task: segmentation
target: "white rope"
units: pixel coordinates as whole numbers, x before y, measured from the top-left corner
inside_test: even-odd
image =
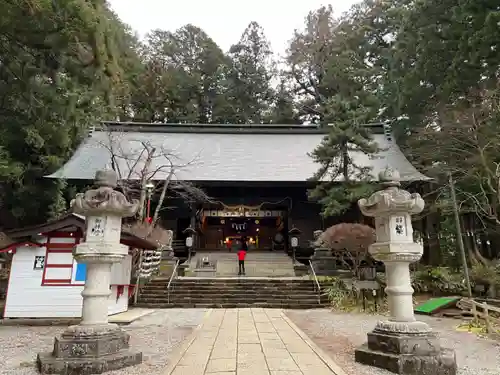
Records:
[[[171,245],[172,237],[172,231],[168,231],[170,232],[170,237],[168,242],[165,246],[161,246],[156,250],[144,250],[141,255],[138,273],[139,278],[149,278],[158,272],[160,267],[163,251],[167,251],[172,249]]]
[[[149,278],[159,269],[162,257],[162,249],[154,251],[144,251],[139,268],[139,278]]]

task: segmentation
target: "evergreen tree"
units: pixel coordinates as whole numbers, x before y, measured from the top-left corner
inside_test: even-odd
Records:
[[[156,30],[148,35],[145,51],[146,67],[140,78],[139,87],[134,100],[141,117],[158,121],[169,122],[214,123],[214,108],[217,98],[221,93],[221,85],[228,60],[219,47],[204,31],[193,25],[186,25],[174,32]]]
[[[286,81],[282,79],[276,90],[275,94],[271,102],[271,106],[269,109],[269,113],[265,120],[266,123],[279,124],[301,124],[300,115],[299,111],[297,109],[291,90],[287,88]]]
[[[352,154],[356,153],[371,156],[379,150],[378,145],[374,143],[368,127],[364,126],[364,120],[371,118],[370,110],[366,110],[358,103],[350,103],[338,97],[329,99],[329,108],[335,115],[335,121],[329,124],[330,130],[319,145],[310,154],[314,161],[320,165],[319,169],[311,179],[318,183],[314,189],[309,192],[310,198],[319,201],[323,207],[322,212],[324,217],[339,215],[348,209],[359,199],[368,195],[372,192],[371,177],[371,168],[357,164]]]
[[[310,198],[319,200],[323,207],[322,215],[327,216],[339,215],[349,208],[358,199],[366,195],[370,190],[370,186],[367,182],[372,178],[368,168],[357,165],[352,155],[353,152],[372,155],[378,151],[377,145],[373,143],[368,129],[363,125],[377,119],[379,108],[375,83],[373,79],[377,70],[367,59],[367,46],[360,33],[356,33],[344,18],[335,19],[331,8],[323,7],[307,16],[304,31],[296,33],[290,45],[288,59],[290,66],[290,73],[295,82],[296,91],[302,98],[302,112],[305,118],[330,127],[329,133],[322,142],[310,155],[320,166],[317,173],[311,178],[319,184],[310,193]]]
[[[229,74],[229,79],[228,96],[233,108],[237,108],[237,112],[234,115],[234,123],[263,123],[271,102],[273,95],[271,81],[275,74],[271,48],[262,28],[257,22],[251,22],[245,30],[238,43],[231,47],[229,53],[232,65]]]
[[[83,0],[51,1],[32,0],[27,1],[1,2],[0,7],[0,85],[0,151],[1,155],[0,226],[9,227],[39,223],[60,213],[67,207],[61,199],[66,185],[63,181],[48,180],[42,177],[57,170],[70,156],[88,126],[104,118],[114,118],[120,99],[116,97],[116,88],[125,80],[121,64],[124,55],[116,42],[127,33],[103,0],[87,1]]]
[[[333,7],[327,6],[311,12],[307,15],[303,30],[296,30],[290,42],[287,50],[285,74],[289,79],[293,87],[292,91],[298,103],[298,107],[302,120],[317,123],[324,123],[323,109],[321,108],[327,99],[336,93],[335,88],[328,85],[325,81],[328,76],[328,64],[333,54],[333,49],[334,30],[338,22],[333,16]]]

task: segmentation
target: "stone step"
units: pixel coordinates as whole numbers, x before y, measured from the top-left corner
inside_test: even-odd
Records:
[[[293,261],[291,257],[285,253],[274,253],[258,252],[254,252],[248,251],[246,256],[246,260],[259,260],[289,262]],[[236,251],[232,252],[221,252],[217,253],[211,252],[196,252],[196,255],[192,259],[196,260],[206,257],[211,261],[230,260],[234,262],[237,260],[237,252]]]
[[[171,284],[170,291],[184,292],[189,293],[197,292],[204,293],[210,293],[215,292],[219,293],[223,292],[232,293],[246,293],[250,294],[263,293],[293,294],[294,293],[308,293],[316,291],[314,283],[300,284],[290,284],[284,285],[269,283],[256,284],[254,283],[234,283],[230,284],[220,283],[195,283],[177,282]],[[162,293],[168,291],[168,284],[156,284],[150,283],[140,288],[143,293]]]
[[[220,283],[218,282],[235,283],[241,282],[264,283],[275,283],[279,284],[288,283],[311,283],[315,281],[313,280],[302,278],[282,277],[284,278],[260,277],[250,277],[246,276],[218,277],[189,277],[183,276],[173,279],[172,282],[213,282]],[[170,278],[163,278],[158,277],[150,281],[153,283],[157,282],[164,283],[168,283],[170,280]]]
[[[245,293],[237,293],[229,291],[222,292],[218,291],[215,291],[211,293],[203,293],[197,292],[191,293],[187,293],[176,291],[171,291],[170,296],[167,292],[163,293],[151,293],[147,291],[139,294],[139,300],[150,303],[159,302],[165,302],[169,300],[191,300],[195,302],[216,301],[261,302],[271,302],[275,301],[284,302],[295,302],[318,301],[318,295],[316,292],[304,293],[257,293],[253,294]],[[320,300],[327,300],[323,295]]]
[[[211,290],[195,289],[190,290],[182,289],[170,289],[170,291],[166,290],[153,290],[146,288],[140,290],[141,295],[142,294],[158,295],[167,294],[168,292],[172,293],[190,295],[219,295],[223,294],[234,295],[244,295],[248,296],[267,295],[265,296],[274,295],[291,295],[296,296],[305,295],[318,294],[318,292],[314,290],[297,290],[293,291],[271,290],[249,290],[227,289],[209,289]]]
[[[277,269],[281,268],[284,269],[288,269],[293,266],[293,262],[289,257],[289,261],[282,261],[270,260],[266,259],[258,260],[257,259],[253,260],[245,259],[245,266],[259,267],[270,269]],[[234,257],[229,260],[217,260],[217,267],[222,264],[225,267],[233,267],[238,268],[238,261]],[[196,264],[191,264],[189,264],[196,268]]]
[[[317,290],[313,287],[297,288],[284,288],[262,287],[219,287],[195,286],[175,285],[171,285],[169,290],[191,291],[195,291],[197,290],[206,292],[215,291],[238,291],[243,293],[248,292],[257,292],[261,291],[268,292],[273,291],[286,293],[303,292],[313,292]],[[167,287],[157,288],[147,287],[141,287],[141,290],[148,290],[156,292],[167,291],[168,289]]]
[[[315,286],[317,284],[311,280],[281,280],[278,278],[274,279],[270,278],[265,280],[259,280],[248,278],[243,277],[236,279],[227,279],[221,278],[218,280],[207,278],[201,278],[194,280],[174,279],[171,284],[201,285],[249,285],[247,284],[256,285],[274,285],[278,286],[285,285],[291,286],[292,285],[311,285]],[[164,281],[153,280],[148,282],[148,285],[168,285],[168,280]],[[326,282],[321,282],[318,284],[326,286],[331,285]]]
[[[223,298],[219,297],[209,298],[200,298],[175,295],[171,295],[169,299],[168,295],[154,298],[140,296],[138,301],[147,303],[166,302],[171,302],[175,301],[184,302],[200,303],[221,302],[234,302],[251,303],[258,302],[281,303],[318,303],[318,296],[312,296],[305,298],[280,298],[276,297],[274,298],[262,297],[256,298],[234,297],[229,297]],[[327,303],[328,301],[322,298],[319,301]]]
[[[276,305],[274,304],[282,305],[286,305],[317,304],[321,303],[316,299],[308,299],[297,301],[289,300],[285,300],[277,299],[279,300],[259,299],[254,300],[244,299],[172,299],[168,300],[166,299],[155,301],[143,301],[146,303],[178,303],[201,304],[222,304],[226,303],[241,304],[258,304],[256,303]]]
[[[169,289],[186,290],[240,290],[244,291],[249,290],[269,290],[288,291],[311,290],[317,290],[313,285],[307,285],[299,286],[295,285],[291,286],[284,286],[262,285],[197,285],[175,284],[171,284]],[[141,289],[147,288],[153,290],[167,290],[169,286],[165,285],[158,286],[154,285],[146,285],[141,287]]]
[[[291,295],[317,293],[318,291],[312,288],[294,289],[285,289],[263,288],[253,289],[255,288],[182,288],[158,289],[144,287],[140,289],[141,293],[160,294],[168,292],[172,292],[190,294],[214,294],[212,293],[221,294],[240,294],[251,295],[264,294]]]
[[[317,291],[312,288],[282,289],[276,288],[195,288],[186,288],[182,287],[176,288],[174,287],[169,290],[167,288],[159,289],[149,288],[145,287],[140,289],[141,293],[161,294],[164,293],[171,292],[191,294],[195,293],[205,294],[224,293],[253,295],[262,294],[276,294],[283,295],[317,293]]]
[[[244,280],[260,282],[272,281],[279,282],[310,282],[314,280],[305,277],[289,276],[285,276],[278,278],[272,278],[265,276],[251,276],[251,277],[247,275],[243,276],[239,275],[233,275],[226,277],[210,277],[202,278],[194,276],[178,276],[173,280],[190,281],[199,281],[203,280],[220,281],[237,281]],[[170,279],[170,277],[164,276],[159,276],[152,279],[155,281],[163,281],[168,282]]]
[[[198,284],[172,283],[169,288],[174,288],[174,287],[190,289],[195,288],[211,288],[215,289],[220,288],[231,288],[238,289],[236,288],[245,289],[245,288],[252,289],[261,289],[265,288],[272,289],[281,289],[285,290],[300,289],[313,289],[317,286],[314,284],[294,284],[288,285],[266,284],[253,284],[249,283],[233,284]],[[167,288],[168,284],[163,285],[153,284],[146,284],[141,287],[150,287],[156,289]]]
[[[309,286],[315,286],[315,283],[311,282],[298,283],[296,282],[253,282],[249,281],[231,282],[218,281],[220,282],[206,281],[191,282],[181,281],[174,281],[169,285],[177,285],[198,286],[202,285],[211,286],[237,286],[241,285],[264,286],[286,287]],[[155,282],[153,281],[147,284],[153,286],[168,286],[168,282]]]
[[[247,293],[240,291],[215,291],[206,293],[197,291],[192,292],[188,292],[173,290],[171,290],[170,295],[176,295],[180,295],[188,297],[201,297],[216,298],[219,296],[237,296],[249,298],[288,298],[299,299],[304,297],[313,296],[318,296],[318,293],[314,291],[307,292],[293,293],[278,293],[274,292],[268,293]],[[147,290],[140,292],[140,296],[156,297],[160,297],[169,295],[169,294],[167,291],[160,293],[152,293]]]
[[[324,308],[328,306],[324,304],[306,304],[308,303],[301,304],[285,303],[287,304],[265,303],[219,303],[221,304],[215,303],[150,303],[145,304],[143,303],[139,303],[135,306],[139,307],[154,308],[244,308],[257,307],[268,308],[291,309],[303,309]]]
[[[234,294],[227,293],[225,294],[197,294],[171,293],[169,297],[180,298],[203,299],[247,299],[251,300],[258,299],[277,299],[296,300],[300,300],[310,298],[318,298],[318,295],[313,293],[309,294],[285,295],[278,295],[274,294],[266,295],[256,295]],[[140,294],[138,298],[145,299],[150,299],[167,298],[168,294],[161,295],[145,293],[146,294]]]
[[[259,290],[241,289],[180,289],[172,288],[169,290],[165,289],[161,290],[154,290],[152,289],[144,288],[139,290],[141,294],[160,295],[170,293],[193,295],[219,295],[221,294],[236,295],[234,294],[250,296],[264,295],[268,296],[273,295],[291,295],[295,296],[317,294],[319,293],[315,290],[312,289],[302,290],[258,289]]]
[[[169,292],[168,288],[169,278],[156,279],[141,288],[138,306],[155,307],[244,307],[297,308],[314,308],[328,306],[328,301],[323,297],[319,298],[318,293],[315,289],[315,282],[308,279],[300,279],[284,278],[280,279],[260,278],[238,278],[182,278],[173,280]]]
[[[252,300],[246,299],[186,299],[174,298],[168,299],[163,299],[154,300],[140,299],[139,303],[149,304],[166,303],[198,304],[222,304],[226,303],[241,304],[255,304],[259,303],[285,305],[296,305],[307,304],[312,305],[319,304],[318,300],[313,298],[311,299],[306,299],[298,301],[282,299],[273,300],[265,299],[250,299]]]
[[[273,268],[282,268],[286,269],[293,265],[293,260],[290,258],[284,260],[280,259],[279,260],[273,259],[264,259],[266,258],[258,259],[254,258],[250,259],[246,258],[245,261],[245,265],[249,265],[261,267]],[[218,266],[222,264],[226,267],[230,267],[233,266],[238,267],[238,261],[236,256],[226,259],[222,259],[214,260]],[[193,262],[189,266],[195,267],[197,263]]]
[[[230,297],[235,296],[239,296],[243,298],[278,298],[295,299],[306,298],[312,296],[314,296],[316,299],[318,295],[322,298],[328,298],[326,294],[320,294],[315,291],[310,291],[295,293],[278,293],[274,292],[270,293],[247,293],[239,291],[227,291],[199,292],[197,291],[192,293],[188,292],[172,290],[171,289],[170,293],[166,292],[162,293],[152,293],[148,291],[140,292],[140,296],[144,296],[157,297],[177,295],[189,297],[194,297],[198,296],[201,297],[216,298],[219,296],[226,296]]]
[[[176,284],[172,283],[169,288],[180,288],[191,289],[198,288],[211,289],[209,288],[216,289],[222,288],[231,289],[274,289],[279,290],[310,289],[314,289],[314,285],[311,284],[307,285],[270,285],[262,284],[264,285],[244,284],[184,284]],[[168,284],[166,285],[147,285],[154,289],[168,288]]]
[[[170,289],[170,294],[171,293],[189,295],[198,295],[202,296],[209,295],[230,295],[253,296],[265,295],[266,296],[300,296],[317,295],[318,292],[311,290],[284,291],[276,290],[236,290],[232,289],[224,290],[198,290],[196,289],[190,290]],[[168,290],[154,291],[147,289],[142,289],[140,292],[141,295],[154,295],[156,296],[166,294],[169,292]]]

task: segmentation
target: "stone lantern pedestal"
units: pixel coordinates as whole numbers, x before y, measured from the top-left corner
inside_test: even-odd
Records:
[[[314,253],[311,258],[312,266],[317,276],[335,276],[337,273],[336,268],[336,264],[335,259],[332,254],[332,249],[327,246],[322,237],[323,233],[320,229],[313,232],[314,240],[311,244],[314,249]]]
[[[386,188],[375,193],[367,199],[361,199],[358,203],[363,214],[375,218],[377,242],[370,246],[369,252],[377,260],[384,262],[386,270],[386,286],[390,316],[388,320],[379,322],[373,331],[369,333],[367,343],[355,351],[355,360],[360,363],[386,369],[397,374],[426,375],[455,375],[457,371],[455,353],[451,350],[442,348],[437,334],[424,322],[415,320],[409,264],[419,260],[424,252],[421,245],[413,241],[413,232],[410,215],[422,212],[425,204],[419,194],[412,194],[399,188],[399,172],[388,169],[378,176]]]
[[[332,250],[330,248],[322,247],[318,247],[314,249],[314,253],[311,259],[314,270],[317,276],[334,276],[336,273],[336,266],[335,259],[332,254]]]
[[[37,358],[37,367],[41,373],[73,375],[80,374],[97,374],[141,363],[143,353],[131,351],[129,347],[129,335],[117,325],[108,323],[108,299],[111,293],[110,289],[111,267],[113,263],[122,261],[128,252],[128,247],[120,244],[122,217],[133,216],[138,208],[137,203],[129,203],[123,194],[114,190],[117,183],[117,175],[112,171],[98,171],[95,180],[96,189],[90,190],[83,194],[78,194],[72,204],[74,212],[86,216],[86,232],[85,241],[74,248],[74,256],[77,261],[86,264],[87,273],[83,293],[82,320],[79,325],[69,327],[60,336],[55,338],[54,347],[52,353],[40,353]]]

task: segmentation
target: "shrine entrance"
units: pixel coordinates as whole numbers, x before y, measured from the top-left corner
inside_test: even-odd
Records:
[[[204,210],[202,214],[200,249],[227,251],[236,251],[238,246],[239,240],[243,237],[247,238],[249,246],[249,250],[261,250],[268,251],[285,249],[286,229],[286,211],[282,210],[263,210],[258,207],[240,206],[234,207],[227,207],[221,210]]]

